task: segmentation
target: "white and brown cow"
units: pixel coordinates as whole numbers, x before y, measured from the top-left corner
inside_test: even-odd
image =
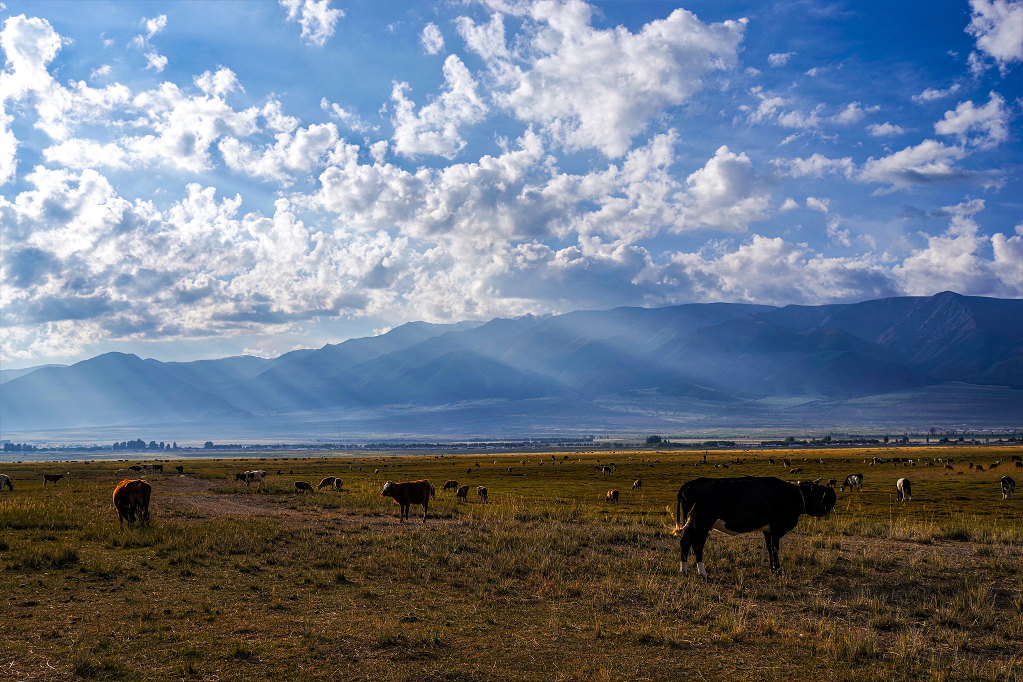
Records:
[[[847,476],[840,488],[840,492],[844,492],[847,486],[851,489],[855,488],[857,491],[862,492],[863,478],[863,473],[857,473]]]
[[[911,483],[909,479],[905,478],[900,478],[896,483],[898,501],[904,502],[908,502],[912,500]]]
[[[1002,498],[1004,500],[1008,499],[1014,496],[1015,488],[1015,480],[1009,476],[1005,475],[1000,479]]]

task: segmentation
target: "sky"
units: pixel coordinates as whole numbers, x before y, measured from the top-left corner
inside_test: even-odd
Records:
[[[969,295],[1023,298],[1023,158],[1019,126],[1023,105],[1023,0],[966,0],[923,3],[783,0],[677,2],[266,0],[203,2],[1,1],[0,9],[0,368],[79,361],[112,350],[172,361],[246,354],[266,357],[381,332],[409,321],[447,322],[607,308],[724,301],[778,305],[839,303],[950,290]]]

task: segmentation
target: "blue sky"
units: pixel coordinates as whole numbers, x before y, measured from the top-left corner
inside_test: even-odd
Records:
[[[172,361],[246,353],[268,356],[378,332],[411,320],[442,322],[609,307],[716,301],[817,304],[944,291],[1003,297],[1023,297],[1023,211],[1020,138],[1023,1],[977,0],[926,3],[859,2],[439,2],[292,0],[253,2],[4,2],[0,6],[0,315],[0,362],[4,368],[72,362],[112,349]]]

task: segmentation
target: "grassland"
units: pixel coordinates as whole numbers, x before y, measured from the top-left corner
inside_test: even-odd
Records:
[[[1023,473],[1009,459],[1023,448],[970,448],[749,451],[697,453],[633,452],[543,455],[484,455],[184,461],[185,474],[151,475],[153,524],[121,530],[109,499],[124,462],[0,464],[17,489],[0,493],[0,672],[4,679],[222,679],[569,680],[766,679],[1023,679],[1023,497],[1003,502],[996,481],[1006,472],[1023,482]],[[862,470],[864,492],[843,492],[829,520],[806,518],[781,542],[782,577],[769,574],[762,536],[711,536],[705,558],[711,581],[678,574],[678,546],[667,511],[681,483],[699,475],[788,475],[781,459],[803,468],[799,478],[838,478]],[[427,522],[398,523],[397,506],[378,495],[383,481],[427,478],[439,491]],[[446,479],[489,487],[491,504],[459,504],[440,487]],[[345,490],[297,494],[293,481],[317,482],[322,475],[341,475]],[[232,475],[253,467],[271,473],[265,489],[248,491]],[[894,481],[903,475],[913,480],[913,502],[903,505],[894,501]],[[865,459],[913,457],[917,466],[868,465]],[[43,490],[42,473],[67,473],[65,480]],[[954,457],[955,471],[924,464],[936,457]],[[618,506],[602,502],[612,486],[623,491]],[[610,477],[594,470],[597,460],[618,465]],[[997,461],[1001,468],[979,472],[966,465]]]

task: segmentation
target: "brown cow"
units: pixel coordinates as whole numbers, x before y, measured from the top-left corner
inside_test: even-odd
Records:
[[[422,504],[424,511],[423,522],[426,522],[429,499],[435,497],[435,489],[427,479],[415,481],[394,483],[388,480],[384,485],[380,496],[391,496],[400,507],[400,518],[402,522],[408,518],[410,506],[414,504]]]
[[[838,483],[837,479],[833,478],[832,478],[827,481],[826,485],[825,483],[826,487],[834,488],[837,484]]]
[[[317,490],[323,489],[325,487],[333,488],[335,483],[336,477],[330,476],[321,479],[317,487]]]
[[[297,492],[304,491],[312,492],[313,489],[310,483],[302,481],[296,481],[294,484]]]
[[[467,497],[469,489],[469,485],[460,485],[456,492],[456,501],[461,500],[467,502]]]
[[[121,527],[127,519],[129,526],[137,520],[144,525],[150,522],[149,507],[152,487],[148,482],[140,479],[124,479],[115,488],[112,495],[114,507],[118,514]]]
[[[44,474],[43,479],[44,477],[44,489],[47,482],[53,482],[56,486],[56,482],[60,480],[64,477],[64,474]]]
[[[617,503],[619,499],[619,490],[615,489],[608,490],[606,495],[605,502],[612,503]]]
[[[453,480],[449,480],[445,482],[442,488],[442,491],[446,491],[450,489],[457,491],[459,485],[457,481]]]
[[[488,503],[488,489],[484,486],[477,486],[477,492],[478,496],[483,503]]]

